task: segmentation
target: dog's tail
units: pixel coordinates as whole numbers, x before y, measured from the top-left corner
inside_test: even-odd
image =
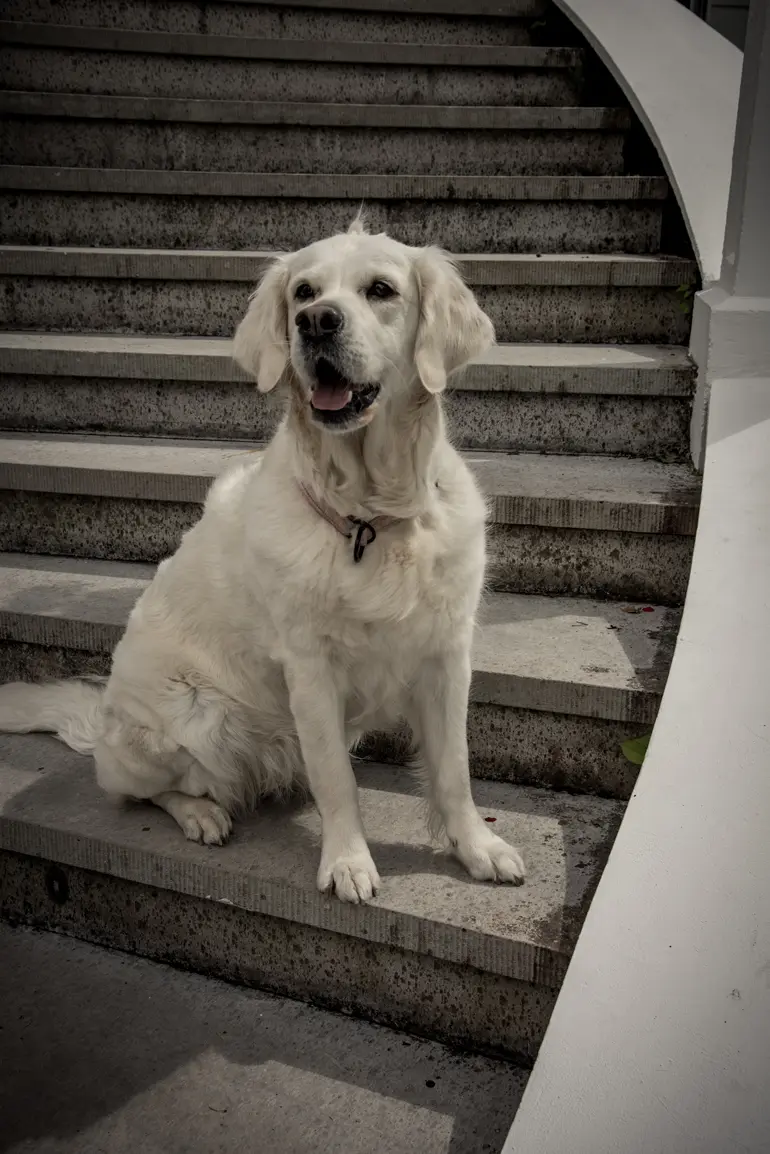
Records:
[[[13,733],[46,732],[53,733],[73,750],[83,754],[91,753],[102,732],[102,696],[105,684],[96,680],[69,680],[43,684],[11,683],[0,687],[0,732]]]

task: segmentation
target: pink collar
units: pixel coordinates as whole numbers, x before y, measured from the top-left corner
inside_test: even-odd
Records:
[[[346,517],[339,514],[327,504],[318,498],[304,482],[298,482],[299,488],[310,506],[339,533],[347,539],[353,539],[353,559],[356,564],[361,561],[365,548],[375,540],[378,531],[382,531],[400,522],[403,519],[385,515],[378,515],[369,519],[364,519],[351,516]]]

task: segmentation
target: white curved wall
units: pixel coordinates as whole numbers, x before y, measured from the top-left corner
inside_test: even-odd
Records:
[[[718,279],[720,274],[742,61],[741,51],[675,0],[555,0],[556,4],[580,30],[617,80],[660,154],[688,228],[704,287]]]
[[[721,161],[718,189],[729,187],[729,200],[704,188],[705,206],[697,207],[698,182],[684,173],[680,156],[666,156],[667,169],[680,172],[679,190],[705,273],[716,277],[725,258],[720,282],[695,298],[701,373],[710,390],[703,493],[691,578],[674,659],[647,757],[584,927],[503,1154],[766,1154],[770,1146],[770,210],[770,0],[752,0],[734,151],[726,147],[727,112],[717,119]],[[680,17],[675,0],[556,0],[587,18],[609,10],[604,43],[613,43],[641,89],[640,72],[651,72],[650,53],[661,38],[661,26],[642,31],[666,3]],[[658,130],[658,139],[671,147],[708,143],[709,121],[698,116],[690,95],[674,108],[682,123]],[[647,79],[647,116],[663,114],[664,101],[655,113]],[[675,53],[661,45],[659,61],[671,63]]]

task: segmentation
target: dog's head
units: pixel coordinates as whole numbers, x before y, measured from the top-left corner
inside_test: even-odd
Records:
[[[443,391],[448,376],[494,342],[493,327],[460,277],[449,257],[438,248],[410,248],[385,236],[367,234],[358,218],[347,234],[335,236],[276,259],[265,274],[235,334],[234,358],[255,377],[261,392],[273,390],[291,365],[292,377],[315,423],[334,432],[348,432],[367,424],[389,400],[420,384],[432,394]]]

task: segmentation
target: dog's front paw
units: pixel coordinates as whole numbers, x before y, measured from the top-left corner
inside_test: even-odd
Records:
[[[318,873],[317,882],[319,890],[325,893],[334,892],[340,900],[353,903],[367,902],[376,894],[381,885],[381,881],[372,858],[367,849],[346,853],[335,857],[323,855]]]
[[[522,884],[527,874],[521,855],[501,838],[483,829],[482,835],[463,841],[458,841],[453,848],[457,856],[474,879],[510,883],[516,885]]]

